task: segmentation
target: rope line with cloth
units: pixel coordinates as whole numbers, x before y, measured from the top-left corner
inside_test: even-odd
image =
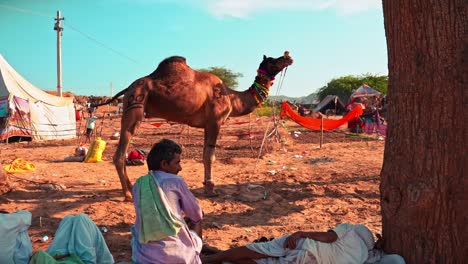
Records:
[[[304,117],[295,112],[287,102],[283,102],[281,109],[280,117],[283,118],[287,116],[298,124],[306,128],[313,130],[321,130],[321,119],[318,118]],[[337,128],[345,124],[350,120],[357,118],[363,114],[363,107],[359,104],[348,113],[340,119],[323,119],[323,130],[332,130]]]

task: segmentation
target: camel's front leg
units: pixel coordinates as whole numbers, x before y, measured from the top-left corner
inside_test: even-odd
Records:
[[[204,137],[203,162],[204,164],[204,183],[205,195],[209,197],[217,196],[217,194],[214,190],[214,181],[212,180],[211,173],[212,164],[215,160],[215,150],[217,138],[220,130],[220,125],[216,124],[211,124],[206,127],[205,126]]]

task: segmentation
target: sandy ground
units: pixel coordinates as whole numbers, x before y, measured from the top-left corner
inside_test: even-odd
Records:
[[[384,141],[368,138],[352,138],[342,130],[324,133],[323,147],[319,148],[320,132],[308,130],[288,121],[278,127],[278,136],[273,135],[264,139],[265,132],[272,129],[273,123],[269,117],[258,118],[253,115],[228,120],[221,131],[216,150],[217,160],[212,171],[219,197],[207,198],[203,196],[203,166],[201,158],[204,131],[183,125],[163,123],[158,129],[159,120],[145,120],[131,147],[149,150],[152,144],[163,138],[170,138],[182,144],[184,148],[181,173],[205,212],[203,240],[211,245],[224,249],[248,243],[260,237],[276,237],[302,229],[320,231],[327,230],[340,222],[364,223],[374,232],[381,232],[379,178],[383,157]],[[51,242],[61,219],[68,214],[87,213],[99,227],[106,227],[105,239],[116,261],[129,261],[131,257],[130,238],[130,228],[135,218],[133,204],[124,202],[121,193],[119,180],[111,160],[118,140],[110,140],[110,135],[119,130],[120,120],[118,116],[110,116],[100,112],[97,131],[108,144],[103,154],[104,161],[97,163],[63,162],[64,157],[71,155],[81,139],[1,144],[1,163],[6,165],[16,158],[21,158],[36,165],[36,172],[9,174],[15,190],[0,197],[0,211],[30,210],[33,216],[32,224],[29,230],[34,250],[45,249]],[[147,172],[146,166],[133,166],[127,168],[132,181]],[[48,182],[62,186],[63,190],[47,190]],[[46,235],[51,239],[42,243],[41,238]],[[85,120],[77,125],[83,130]]]

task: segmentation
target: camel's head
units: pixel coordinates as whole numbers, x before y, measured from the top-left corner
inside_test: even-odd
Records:
[[[274,80],[275,76],[285,68],[292,64],[293,60],[290,55],[288,51],[285,51],[284,55],[278,58],[274,58],[263,56],[263,60],[260,65],[258,71],[258,72],[263,74],[267,76],[271,81]]]

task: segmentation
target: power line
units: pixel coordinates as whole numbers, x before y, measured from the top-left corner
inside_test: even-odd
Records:
[[[36,12],[31,10],[23,9],[12,6],[1,4],[0,3],[0,8],[8,9],[20,12],[34,15],[39,16],[50,18],[54,18],[53,16],[47,15],[43,13]]]
[[[118,55],[123,57],[135,63],[136,64],[141,65],[139,62],[124,54],[112,48],[101,42],[89,35],[76,28],[73,26],[68,22],[64,21],[64,25],[65,24],[71,29],[77,32],[90,40],[111,51],[117,54]]]
[[[88,39],[104,48],[109,50],[120,56],[125,58],[131,61],[136,64],[141,65],[139,62],[128,56],[120,52],[101,42],[80,30],[73,26],[69,23],[64,21],[64,25],[65,24],[72,30],[84,36]],[[44,17],[55,19],[55,17],[47,15],[46,14],[37,12],[30,10],[19,8],[12,6],[8,5],[0,4],[0,8],[8,9],[11,10],[28,14]]]

